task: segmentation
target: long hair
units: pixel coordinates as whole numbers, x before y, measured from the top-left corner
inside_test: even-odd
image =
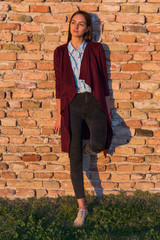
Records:
[[[70,30],[70,25],[72,20],[75,15],[80,14],[84,16],[86,20],[87,27],[89,27],[89,29],[87,33],[85,33],[83,39],[84,37],[84,40],[88,41],[88,42],[92,40],[92,30],[93,32],[92,27],[92,23],[90,14],[84,11],[79,10],[77,11],[72,15],[70,20],[69,23],[68,38],[67,42],[68,42],[70,41],[72,36]]]

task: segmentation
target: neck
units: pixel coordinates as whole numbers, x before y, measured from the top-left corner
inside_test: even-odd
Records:
[[[77,49],[78,49],[78,48],[82,43],[84,40],[83,38],[76,38],[72,37],[71,42],[73,46]]]

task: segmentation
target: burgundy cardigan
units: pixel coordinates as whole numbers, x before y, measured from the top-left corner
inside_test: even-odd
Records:
[[[113,133],[110,120],[109,119],[109,114],[107,109],[105,97],[110,95],[109,91],[108,82],[106,63],[106,58],[104,50],[101,44],[97,42],[87,42],[86,48],[85,48],[81,64],[80,74],[79,78],[84,79],[87,84],[91,87],[92,93],[95,97],[101,104],[104,111],[107,117],[108,123],[106,146],[103,152],[105,156],[108,151],[112,139]],[[54,64],[56,83],[56,98],[61,99],[61,116],[62,114],[61,122],[61,144],[63,152],[69,152],[70,139],[69,124],[69,105],[76,94],[77,90],[74,77],[69,55],[67,45],[68,47],[68,43],[59,46],[55,49],[54,54]],[[85,123],[83,134],[83,138],[89,139],[89,129]]]

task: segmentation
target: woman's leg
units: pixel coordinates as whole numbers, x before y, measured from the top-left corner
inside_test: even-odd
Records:
[[[71,178],[75,194],[79,207],[80,208],[85,208],[85,200],[84,191],[83,172],[83,164],[82,159],[83,161],[82,148],[82,137],[83,117],[83,112],[81,107],[83,103],[83,98],[82,100],[79,94],[70,105],[70,133],[71,137],[69,153],[70,161],[70,166]]]
[[[107,118],[99,102],[95,99],[93,95],[90,95],[90,107],[85,119],[90,131],[90,142],[85,146],[84,153],[85,151],[88,153],[97,153],[102,151],[105,147],[106,142],[107,138]]]

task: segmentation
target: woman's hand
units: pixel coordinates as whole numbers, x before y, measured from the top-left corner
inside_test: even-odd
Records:
[[[61,131],[61,119],[60,106],[61,104],[60,99],[58,99],[56,100],[57,104],[57,118],[55,126],[55,133],[59,135],[60,135]]]
[[[61,131],[61,115],[58,115],[55,126],[55,133],[59,135],[60,135]]]

